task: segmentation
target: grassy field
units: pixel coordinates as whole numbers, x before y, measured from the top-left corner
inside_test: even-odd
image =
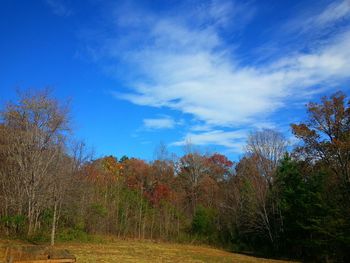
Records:
[[[264,259],[232,253],[204,246],[199,246],[163,243],[157,243],[149,241],[119,240],[112,241],[97,243],[66,243],[58,244],[57,247],[67,249],[77,257],[77,262],[87,263],[104,262],[118,263],[125,262],[192,262],[218,262],[222,263],[229,262],[244,262],[248,263],[269,262],[283,262],[283,261]],[[4,247],[8,241],[3,241],[1,245]],[[5,253],[3,249],[1,253]]]

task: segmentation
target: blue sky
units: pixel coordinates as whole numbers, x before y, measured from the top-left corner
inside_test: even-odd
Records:
[[[118,156],[126,155],[152,159],[155,147],[161,142],[169,146],[169,150],[180,154],[185,143],[189,141],[207,151],[219,151],[236,160],[242,153],[247,134],[251,131],[264,128],[275,128],[290,137],[289,124],[305,118],[305,105],[309,100],[317,101],[322,96],[341,89],[349,95],[350,59],[350,0],[326,1],[295,0],[233,1],[226,0],[208,1],[170,1],[152,0],[147,1],[55,0],[2,0],[0,11],[0,105],[15,98],[15,89],[40,89],[51,86],[56,97],[63,100],[69,98],[72,102],[71,118],[76,137],[93,147],[97,156],[112,154]]]

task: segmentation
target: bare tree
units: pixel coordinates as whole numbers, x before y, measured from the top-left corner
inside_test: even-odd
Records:
[[[279,162],[287,151],[287,142],[282,134],[276,131],[269,129],[265,129],[250,134],[247,141],[247,155],[239,164],[237,172],[240,177],[244,180],[246,187],[250,192],[249,196],[246,196],[245,199],[249,200],[250,208],[244,210],[252,217],[249,221],[248,226],[253,232],[256,231],[267,233],[269,240],[273,245],[275,241],[274,224],[274,215],[278,214],[278,210],[273,201],[269,199],[269,193],[272,189],[275,175]]]
[[[202,155],[190,142],[185,145],[185,154],[179,161],[179,176],[182,186],[185,190],[187,202],[185,202],[185,205],[192,216],[193,216],[196,210],[199,198],[201,184],[206,176],[209,176],[209,167],[207,164],[207,160],[206,156]]]
[[[61,157],[69,127],[68,112],[66,107],[61,107],[56,100],[50,98],[49,91],[45,91],[33,93],[21,93],[18,103],[9,103],[6,108],[1,114],[4,125],[10,131],[7,144],[4,150],[8,161],[12,163],[16,170],[15,176],[16,180],[13,186],[19,190],[17,194],[23,193],[25,198],[23,200],[19,195],[15,199],[21,202],[20,207],[26,211],[28,222],[27,234],[32,235],[37,229],[39,225],[39,218],[44,208],[50,204],[52,199],[51,186],[56,179],[61,168],[56,165]]]
[[[273,175],[278,165],[278,163],[284,155],[287,149],[287,141],[281,133],[271,129],[264,129],[264,130],[251,133],[248,137],[246,149],[249,155],[254,155],[257,159],[257,167],[260,173],[266,180],[271,187]]]

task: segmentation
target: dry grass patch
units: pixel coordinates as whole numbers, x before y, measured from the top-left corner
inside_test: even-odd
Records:
[[[77,262],[86,263],[104,263],[150,262],[154,263],[161,262],[182,262],[186,263],[213,262],[223,263],[227,262],[248,263],[281,263],[287,261],[282,261],[258,258],[229,252],[205,246],[200,246],[164,243],[157,243],[149,241],[121,240],[114,240],[112,241],[105,241],[98,243],[62,243],[57,245],[57,248],[62,248],[67,249],[76,256]],[[8,245],[17,245],[23,242],[1,240],[0,243],[1,247],[0,254],[1,263],[4,255],[4,248]]]
[[[119,240],[111,242],[97,244],[87,243],[80,244],[76,243],[58,245],[59,247],[66,248],[72,252],[77,257],[77,261],[89,263],[98,262],[149,262],[187,262],[191,263],[204,262],[221,262],[219,263],[232,262],[252,263],[263,262],[283,262],[283,261],[264,259],[238,254],[232,253],[217,249],[203,246],[184,245],[178,244],[160,243],[156,243],[148,241]]]

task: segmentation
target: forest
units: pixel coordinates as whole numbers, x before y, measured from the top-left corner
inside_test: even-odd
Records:
[[[240,159],[234,162],[221,153],[207,153],[189,143],[184,149],[181,157],[169,152],[165,144],[159,144],[153,161],[147,161],[131,156],[94,158],[84,144],[74,139],[69,104],[54,98],[50,92],[44,90],[37,92],[20,92],[16,101],[7,103],[1,110],[0,129],[0,236],[55,244],[55,241],[87,240],[94,235],[107,235],[122,239],[147,239],[174,242],[207,244],[234,251],[272,257],[324,262],[350,262],[350,101],[344,93],[337,92],[305,106],[305,120],[290,125],[293,144],[279,130],[267,129],[251,131],[247,138],[245,150]]]

